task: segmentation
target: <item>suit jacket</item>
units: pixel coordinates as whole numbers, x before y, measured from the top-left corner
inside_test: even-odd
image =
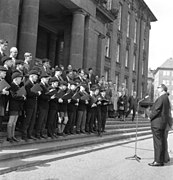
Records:
[[[11,84],[12,82],[12,70],[13,69],[9,68],[8,69],[6,72],[6,74],[5,79],[8,84]]]
[[[0,116],[4,116],[5,114],[5,110],[6,98],[7,96],[2,94],[1,90],[0,93]],[[1,78],[0,80],[1,82]]]
[[[91,74],[92,75],[88,75],[89,79],[90,80],[92,85],[95,84],[95,75]]]
[[[40,68],[41,74],[43,73],[47,73],[48,75],[52,76],[52,70],[49,68],[45,69],[42,65]]]
[[[38,93],[35,93],[31,91],[31,87],[32,88],[34,84],[29,80],[27,80],[27,82],[25,84],[25,88],[27,93],[25,105],[26,109],[34,109],[37,104],[37,101]]]
[[[152,107],[150,116],[149,116],[151,120],[151,127],[154,127],[160,129],[165,129],[168,122],[169,117],[170,105],[170,104],[167,94],[164,94],[160,96],[155,102]]]
[[[50,96],[46,94],[48,91],[48,85],[45,84],[45,85],[41,83],[40,84],[40,85],[43,90],[41,93],[41,94],[38,98],[38,108],[42,108],[43,109],[48,110],[49,106],[49,104]]]
[[[133,108],[133,106],[136,110],[137,106],[137,98],[135,98],[132,96],[130,96],[128,100],[130,108]]]
[[[23,110],[24,98],[20,96],[17,96],[17,92],[20,88],[20,86],[15,85],[17,84],[11,83],[10,93],[9,104],[9,110],[12,111],[21,111]]]
[[[2,57],[6,56],[5,52],[4,54],[2,54],[0,52],[0,65],[3,65],[2,58]]]

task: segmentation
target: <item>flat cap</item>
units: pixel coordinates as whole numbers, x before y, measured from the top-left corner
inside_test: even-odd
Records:
[[[28,74],[31,75],[38,75],[38,71],[34,70],[30,70]]]
[[[57,68],[56,66],[55,71],[62,71],[62,69],[58,67]]]
[[[68,83],[65,81],[60,81],[60,85],[63,85],[68,86]]]
[[[52,77],[51,79],[50,77],[50,82],[59,82],[59,81],[56,77]]]
[[[45,78],[50,77],[47,73],[43,72],[40,76],[40,78]]]
[[[22,74],[18,72],[14,72],[12,75],[12,79],[14,79],[18,77],[23,77],[23,75]]]

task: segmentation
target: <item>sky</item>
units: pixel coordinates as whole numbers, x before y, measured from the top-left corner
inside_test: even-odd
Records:
[[[144,0],[156,17],[158,21],[151,23],[150,39],[149,52],[149,63],[148,67],[152,69],[155,69],[160,66],[168,59],[172,57],[173,57],[173,19],[172,21],[173,15],[173,0]]]

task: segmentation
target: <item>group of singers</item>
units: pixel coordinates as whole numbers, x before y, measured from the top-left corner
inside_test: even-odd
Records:
[[[15,137],[15,130],[17,121],[21,122],[22,126],[20,126],[22,134],[22,139],[26,141],[33,138],[33,140],[50,137],[53,139],[62,136],[73,134],[88,133],[86,134],[97,133],[100,137],[105,130],[108,107],[110,100],[106,93],[106,89],[98,85],[92,77],[92,73],[90,77],[82,68],[77,71],[72,69],[70,64],[66,72],[62,66],[50,69],[50,63],[48,59],[43,59],[41,64],[31,66],[31,61],[25,61],[32,55],[29,53],[25,53],[25,60],[15,60],[11,57],[5,56],[1,57],[0,74],[0,121],[2,122],[5,115],[5,111],[8,109],[9,120],[7,126],[7,141],[12,142],[17,142],[20,140]],[[92,67],[88,70],[92,72],[92,71]]]

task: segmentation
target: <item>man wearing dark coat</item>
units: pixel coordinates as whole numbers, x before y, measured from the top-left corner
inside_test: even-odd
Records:
[[[166,149],[165,142],[166,140],[167,142],[167,137],[165,137],[165,131],[167,126],[169,122],[169,117],[170,103],[166,91],[167,93],[167,87],[163,84],[161,84],[158,88],[159,96],[156,100],[152,107],[151,112],[149,116],[149,118],[151,121],[151,128],[153,136],[154,150],[154,161],[153,163],[149,163],[150,166],[163,166],[165,157],[164,157]]]
[[[0,65],[3,65],[2,59],[4,56],[8,56],[5,54],[5,52],[8,46],[8,42],[2,39],[0,39]]]

